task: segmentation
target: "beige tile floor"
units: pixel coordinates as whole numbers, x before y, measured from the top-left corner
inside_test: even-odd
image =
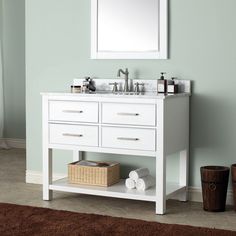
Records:
[[[12,150],[0,150],[0,202],[51,208],[61,210],[66,210],[85,213],[89,213],[139,219],[150,221],[156,221],[166,223],[184,224],[196,226],[234,230],[236,231],[236,212],[233,211],[232,207],[228,207],[227,211],[222,213],[210,213],[202,210],[202,204],[193,202],[183,203],[176,201],[168,201],[167,206],[168,211],[166,215],[162,216],[156,216],[154,212],[155,207],[154,203],[101,197],[64,193],[54,193],[54,200],[50,202],[42,201],[42,186],[31,184],[25,184],[25,166],[26,164],[25,151],[20,149],[14,149]]]

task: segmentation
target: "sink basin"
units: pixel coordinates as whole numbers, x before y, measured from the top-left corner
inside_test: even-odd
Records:
[[[90,92],[90,94],[107,94],[122,95],[143,95],[146,93],[140,92],[141,93],[131,92],[126,92],[118,91],[120,92],[105,91],[97,91],[93,92]]]
[[[122,95],[144,95],[144,92],[138,92],[140,93],[134,92],[117,92],[113,94]]]
[[[89,93],[94,94],[112,94],[112,91],[97,91],[93,92],[89,92]]]

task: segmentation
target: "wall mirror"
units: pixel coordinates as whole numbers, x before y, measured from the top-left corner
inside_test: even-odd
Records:
[[[91,0],[91,58],[94,59],[167,59],[167,34],[168,5],[167,7],[168,0]]]

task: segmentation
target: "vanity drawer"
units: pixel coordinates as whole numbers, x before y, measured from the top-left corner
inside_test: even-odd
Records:
[[[111,148],[127,149],[142,150],[151,151],[155,151],[156,147],[156,133],[155,129],[140,129],[130,128],[110,127],[102,127],[102,147]]]
[[[94,102],[90,102],[64,101],[49,101],[49,120],[60,121],[69,121],[80,122],[97,123],[98,121],[98,103]]]
[[[108,124],[121,124],[134,125],[151,126],[155,126],[156,124],[156,105],[154,104],[136,104],[116,103],[103,103],[102,106],[102,122]]]
[[[98,127],[96,126],[92,126],[74,125],[54,124],[50,124],[49,127],[49,140],[50,144],[58,144],[69,145],[88,146],[98,146]]]

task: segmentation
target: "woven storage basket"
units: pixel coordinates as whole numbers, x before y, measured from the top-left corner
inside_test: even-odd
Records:
[[[119,182],[120,178],[120,163],[108,162],[105,163],[110,165],[106,167],[95,167],[78,165],[79,162],[74,162],[69,164],[68,165],[68,178],[70,183],[89,185],[102,186],[109,186],[118,182]]]

